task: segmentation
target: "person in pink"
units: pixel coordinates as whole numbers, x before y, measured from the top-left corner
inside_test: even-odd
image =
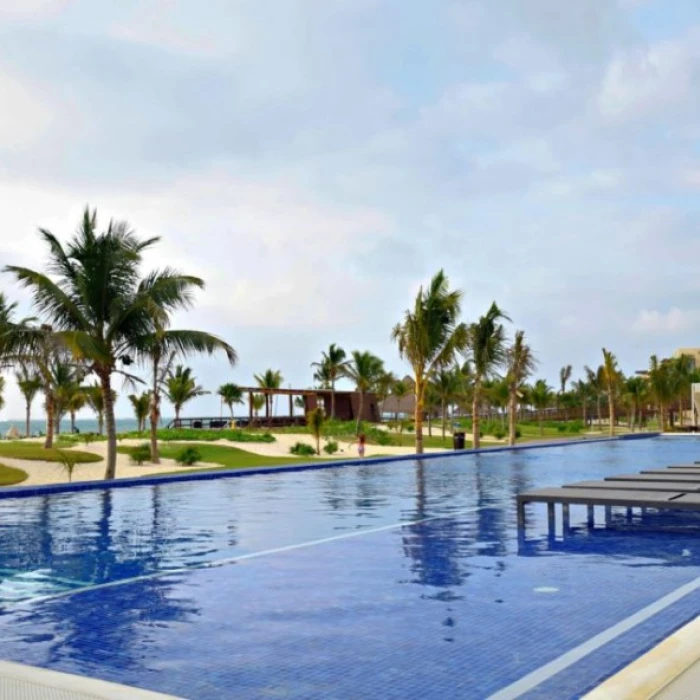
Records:
[[[365,456],[366,442],[366,437],[364,433],[360,433],[358,437],[358,454],[361,459]]]

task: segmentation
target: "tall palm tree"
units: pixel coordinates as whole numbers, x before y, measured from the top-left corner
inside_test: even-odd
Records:
[[[210,393],[197,384],[191,368],[178,365],[173,373],[171,371],[165,381],[165,395],[175,409],[175,421],[179,424],[181,410],[184,405],[193,399]]]
[[[560,395],[566,393],[566,387],[567,383],[570,379],[572,374],[572,365],[568,364],[561,368],[559,373],[560,383]]]
[[[642,409],[648,398],[648,383],[646,379],[640,376],[634,376],[626,379],[624,386],[624,398],[630,410],[629,429],[635,430],[637,416],[641,414]]]
[[[37,393],[41,390],[42,384],[41,380],[37,374],[29,369],[26,364],[21,364],[15,376],[17,385],[25,401],[25,437],[31,436],[31,408]]]
[[[666,431],[666,418],[668,407],[674,398],[675,388],[672,376],[672,371],[671,364],[666,360],[659,361],[656,355],[652,355],[650,359],[650,367],[648,373],[648,377],[650,392],[653,399],[657,406],[659,418],[659,425],[662,432]]]
[[[459,392],[460,384],[460,379],[458,371],[455,367],[451,369],[441,369],[435,373],[434,379],[431,383],[436,398],[440,405],[442,437],[444,442],[446,435],[446,424],[449,406]]]
[[[598,430],[600,430],[602,424],[601,401],[604,390],[603,368],[600,365],[596,371],[585,365],[584,370],[586,375],[586,379],[591,392],[596,402],[596,407]]]
[[[143,432],[145,429],[145,425],[149,415],[151,400],[151,396],[149,390],[139,395],[133,394],[129,395],[128,398],[133,408],[135,417],[137,421],[137,429],[139,433]]]
[[[218,392],[217,392],[224,404],[226,404],[229,409],[231,419],[233,420],[234,416],[233,406],[236,404],[243,404],[243,393],[240,387],[233,383],[227,383],[219,387]]]
[[[468,331],[467,352],[472,368],[474,377],[472,407],[473,447],[479,449],[480,443],[479,414],[482,395],[482,387],[484,380],[493,375],[506,361],[506,344],[505,327],[499,322],[503,320],[510,321],[509,317],[493,302],[486,314],[476,322],[470,325]]]
[[[272,421],[272,391],[279,389],[284,381],[281,371],[277,370],[268,369],[263,374],[253,375],[259,388],[262,389],[265,397],[265,408],[268,427],[271,427]]]
[[[256,394],[252,396],[251,405],[253,412],[254,417],[250,427],[251,427],[259,421],[259,413],[262,408],[266,405],[266,397],[261,394]]]
[[[679,426],[682,426],[684,422],[683,401],[690,392],[690,387],[694,371],[692,358],[686,355],[682,355],[671,359],[673,382],[676,392],[675,400],[678,402],[678,408]]]
[[[71,433],[75,433],[76,423],[76,414],[87,405],[87,398],[83,387],[77,382],[72,388],[67,404],[67,409],[69,413],[71,421]]]
[[[101,386],[98,383],[85,387],[85,393],[87,404],[96,415],[98,426],[98,433],[102,436],[104,428],[104,404]],[[113,391],[113,402],[116,401],[116,392]]]
[[[463,350],[467,341],[467,327],[459,321],[461,307],[462,291],[449,289],[449,280],[442,269],[433,278],[426,289],[420,288],[415,300],[413,308],[405,312],[403,322],[395,326],[392,332],[392,339],[397,343],[400,356],[407,359],[413,369],[415,386],[415,419],[416,453],[423,454],[423,419],[425,396],[428,384],[435,370],[452,364],[457,353]]]
[[[617,364],[617,359],[613,353],[603,348],[602,351],[603,355],[602,376],[608,399],[609,417],[609,432],[610,436],[614,436],[615,430],[615,400],[621,377]]]
[[[540,433],[541,437],[543,434],[543,414],[545,410],[551,406],[554,396],[554,392],[544,379],[538,379],[528,392],[528,400],[537,411]]]
[[[371,391],[384,370],[383,363],[381,359],[369,352],[356,351],[351,352],[351,360],[344,370],[344,375],[355,383],[356,390],[360,395],[357,420],[356,431],[359,434],[364,405],[365,394]]]
[[[320,456],[320,443],[326,418],[324,411],[321,407],[317,407],[308,412],[306,419],[307,424],[316,442],[316,454]]]
[[[383,371],[376,381],[376,391],[378,403],[382,406],[382,415],[385,401],[392,392],[393,388],[398,380],[394,373],[390,371]]]
[[[591,396],[591,386],[584,380],[578,380],[573,383],[573,390],[582,409],[582,418],[584,426],[584,430],[588,428],[588,416],[587,412],[589,400]]]
[[[520,330],[515,333],[513,344],[506,350],[506,378],[509,394],[508,408],[509,422],[509,445],[515,445],[516,437],[516,420],[519,400],[523,397],[525,383],[534,371],[537,363],[530,347],[525,341],[524,331]]]
[[[320,362],[316,370],[313,375],[313,380],[318,383],[318,388],[325,390],[331,390],[331,369],[327,362]]]
[[[31,291],[35,307],[53,327],[53,337],[86,364],[86,370],[96,373],[102,390],[108,440],[105,479],[115,478],[117,445],[112,383],[114,373],[128,374],[118,366],[127,367],[145,352],[146,342],[158,328],[167,328],[172,312],[191,307],[193,291],[204,286],[203,281],[196,277],[183,275],[171,269],[152,272],[144,277],[140,275],[143,254],[157,242],[159,238],[139,239],[125,222],[111,222],[105,232],[97,233],[97,213],[86,208],[78,231],[65,248],[51,232],[41,228],[40,234],[50,253],[49,275],[23,267],[9,266],[4,269]],[[32,334],[24,334],[18,343],[25,351],[35,345],[36,339]],[[220,340],[216,349],[224,348],[231,362],[235,361],[235,352]],[[181,338],[180,345],[187,345],[187,341]]]
[[[323,351],[321,361],[312,363],[311,367],[316,367],[327,375],[330,386],[331,394],[331,419],[335,419],[335,384],[337,379],[343,376],[344,372],[348,365],[346,358],[346,352],[334,343],[329,346],[328,351]]]

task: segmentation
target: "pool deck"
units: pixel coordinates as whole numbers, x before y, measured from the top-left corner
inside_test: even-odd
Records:
[[[175,696],[167,695],[109,682],[6,661],[0,661],[0,698],[11,698],[15,700],[179,700]]]

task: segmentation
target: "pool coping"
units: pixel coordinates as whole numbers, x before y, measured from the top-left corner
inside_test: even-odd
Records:
[[[310,462],[280,466],[247,468],[215,469],[204,468],[200,471],[177,474],[152,475],[109,480],[97,480],[28,486],[11,486],[0,488],[0,500],[6,499],[32,497],[52,494],[154,485],[190,481],[208,481],[222,478],[241,477],[266,474],[295,472],[383,464],[391,462],[414,461],[418,459],[425,461],[440,458],[482,454],[492,454],[567,446],[575,446],[595,443],[649,439],[661,436],[660,432],[652,433],[633,433],[616,436],[575,440],[564,440],[544,441],[511,446],[486,447],[477,449],[453,450],[437,452],[357,459],[345,459],[336,461]]]
[[[0,684],[11,685],[12,698],[30,700],[39,697],[73,697],[82,699],[91,698],[98,700],[183,700],[179,697],[90,677],[2,660],[0,664]]]
[[[685,625],[602,683],[584,696],[583,700],[611,700],[623,697],[632,700],[650,700],[658,697],[664,691],[671,690],[674,684],[690,669],[700,661],[700,616]]]

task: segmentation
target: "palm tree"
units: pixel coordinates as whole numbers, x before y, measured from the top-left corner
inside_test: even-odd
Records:
[[[478,449],[480,445],[479,414],[480,409],[482,384],[485,379],[493,375],[497,368],[503,365],[506,360],[506,340],[504,327],[499,321],[511,319],[493,302],[487,313],[476,322],[470,325],[468,331],[467,353],[472,367],[474,377],[472,407],[473,443],[474,448]]]
[[[624,397],[629,407],[630,411],[629,428],[634,431],[636,425],[636,419],[647,400],[648,392],[648,383],[642,376],[634,376],[626,379],[624,387]]]
[[[650,359],[650,367],[648,375],[649,386],[651,395],[657,405],[660,430],[665,433],[666,425],[666,415],[669,404],[673,401],[675,390],[671,374],[671,366],[668,360],[659,361],[656,355],[652,355]]]
[[[378,402],[382,407],[382,415],[383,413],[384,403],[392,391],[395,385],[398,380],[394,373],[389,371],[383,371],[376,381],[376,390]]]
[[[262,374],[254,376],[259,388],[263,390],[265,401],[266,416],[268,423],[268,427],[271,427],[272,421],[272,396],[271,392],[280,388],[284,380],[279,370],[268,369]]]
[[[32,404],[37,394],[41,389],[42,383],[38,375],[34,372],[29,370],[25,364],[21,364],[15,376],[18,387],[25,401],[25,414],[26,418],[25,429],[25,437],[29,437],[31,433],[31,410]]]
[[[609,432],[610,436],[614,436],[615,428],[615,400],[621,377],[617,364],[617,359],[613,353],[603,348],[602,351],[604,361],[602,367],[602,377],[608,398],[609,416]]]
[[[179,427],[180,414],[182,407],[188,402],[196,398],[210,393],[197,384],[190,367],[185,367],[178,365],[173,373],[171,371],[165,381],[166,398],[171,402],[175,410],[175,421]]]
[[[506,350],[506,378],[509,394],[508,408],[509,420],[509,445],[515,445],[516,437],[516,422],[518,403],[523,396],[525,384],[533,372],[537,363],[530,347],[525,341],[524,331],[520,330],[515,333],[513,345]]]
[[[585,365],[584,370],[586,374],[587,382],[592,394],[594,397],[596,402],[596,406],[598,430],[600,430],[602,425],[601,402],[601,398],[604,391],[603,369],[600,365],[596,371]]]
[[[372,390],[384,370],[382,360],[370,352],[363,352],[355,350],[351,355],[352,359],[344,369],[344,375],[355,383],[356,390],[360,395],[357,419],[356,432],[359,434],[364,405],[364,398],[366,393]]]
[[[541,437],[543,434],[543,413],[552,403],[554,392],[544,379],[538,379],[528,392],[528,400],[537,411],[540,433]]]
[[[116,469],[116,434],[112,382],[114,373],[127,373],[117,367],[130,365],[134,358],[143,357],[150,339],[158,328],[167,328],[172,312],[192,306],[192,291],[205,286],[201,279],[168,269],[152,272],[142,279],[140,273],[143,253],[157,242],[157,238],[139,239],[125,222],[111,222],[105,232],[97,234],[97,213],[86,208],[78,231],[65,248],[50,231],[41,228],[40,233],[50,252],[51,259],[49,271],[53,277],[26,268],[11,266],[4,268],[31,291],[35,306],[52,326],[54,339],[86,363],[87,371],[96,373],[102,390],[108,442],[105,479],[114,479]],[[31,350],[37,339],[31,334],[23,334],[18,343],[23,350]],[[224,346],[231,362],[236,359],[231,347],[219,342],[217,349]],[[187,346],[187,340],[180,339],[179,344]]]
[[[137,429],[139,433],[143,432],[145,429],[146,420],[148,419],[151,401],[151,393],[148,391],[139,395],[133,394],[129,395],[128,398],[133,407],[138,426]]]
[[[311,366],[323,371],[327,377],[331,392],[331,419],[335,419],[335,381],[342,376],[348,365],[346,358],[346,352],[334,343],[329,346],[328,350],[323,352],[321,362],[314,362]]]
[[[413,369],[415,386],[415,419],[416,453],[423,454],[423,418],[426,389],[435,370],[452,364],[457,353],[464,349],[467,341],[467,327],[458,321],[461,309],[462,292],[458,290],[450,290],[447,276],[441,269],[432,279],[427,289],[420,288],[415,300],[413,308],[406,311],[403,322],[396,325],[392,332],[392,339],[397,343],[400,356],[407,359]]]
[[[572,374],[572,365],[568,364],[561,368],[559,373],[560,383],[560,394],[566,393],[566,387],[567,383],[570,379]]]
[[[591,389],[589,384],[584,380],[578,380],[573,383],[573,389],[578,401],[582,408],[582,418],[584,426],[584,429],[588,430],[587,410],[589,401],[591,394]]]
[[[0,411],[4,410],[5,404],[4,392],[5,388],[5,379],[1,374],[0,376]]]
[[[457,369],[454,368],[450,369],[442,369],[437,372],[434,379],[431,383],[435,396],[440,406],[442,426],[442,438],[444,443],[446,435],[446,423],[449,405],[455,398],[459,391],[460,385],[460,378]]]
[[[240,387],[233,383],[227,383],[219,387],[218,392],[217,392],[223,403],[225,403],[229,409],[231,419],[234,420],[234,413],[233,408],[234,404],[243,404],[243,393]]]
[[[331,371],[330,366],[325,362],[323,362],[318,364],[318,368],[313,375],[313,380],[318,383],[318,388],[325,390],[331,390]]]
[[[78,382],[73,387],[67,403],[67,409],[70,415],[71,421],[71,433],[75,433],[76,414],[86,406],[87,400],[84,389]]]
[[[317,407],[308,412],[306,419],[307,424],[316,442],[316,451],[317,455],[320,455],[320,441],[322,436],[323,428],[326,418],[323,409],[319,407]]]
[[[97,384],[86,386],[85,391],[86,400],[88,405],[96,414],[98,425],[98,433],[102,435],[104,428],[104,404],[101,386]],[[113,391],[113,401],[116,401],[116,392]]]
[[[259,418],[259,413],[262,408],[266,405],[266,396],[260,394],[256,394],[252,396],[251,405],[253,412],[254,418],[251,427],[258,422]]]
[[[678,406],[679,426],[682,426],[684,422],[683,411],[683,401],[690,391],[690,385],[692,381],[693,369],[693,363],[692,358],[686,355],[682,355],[671,359],[673,381],[676,392],[675,398],[678,402]]]

